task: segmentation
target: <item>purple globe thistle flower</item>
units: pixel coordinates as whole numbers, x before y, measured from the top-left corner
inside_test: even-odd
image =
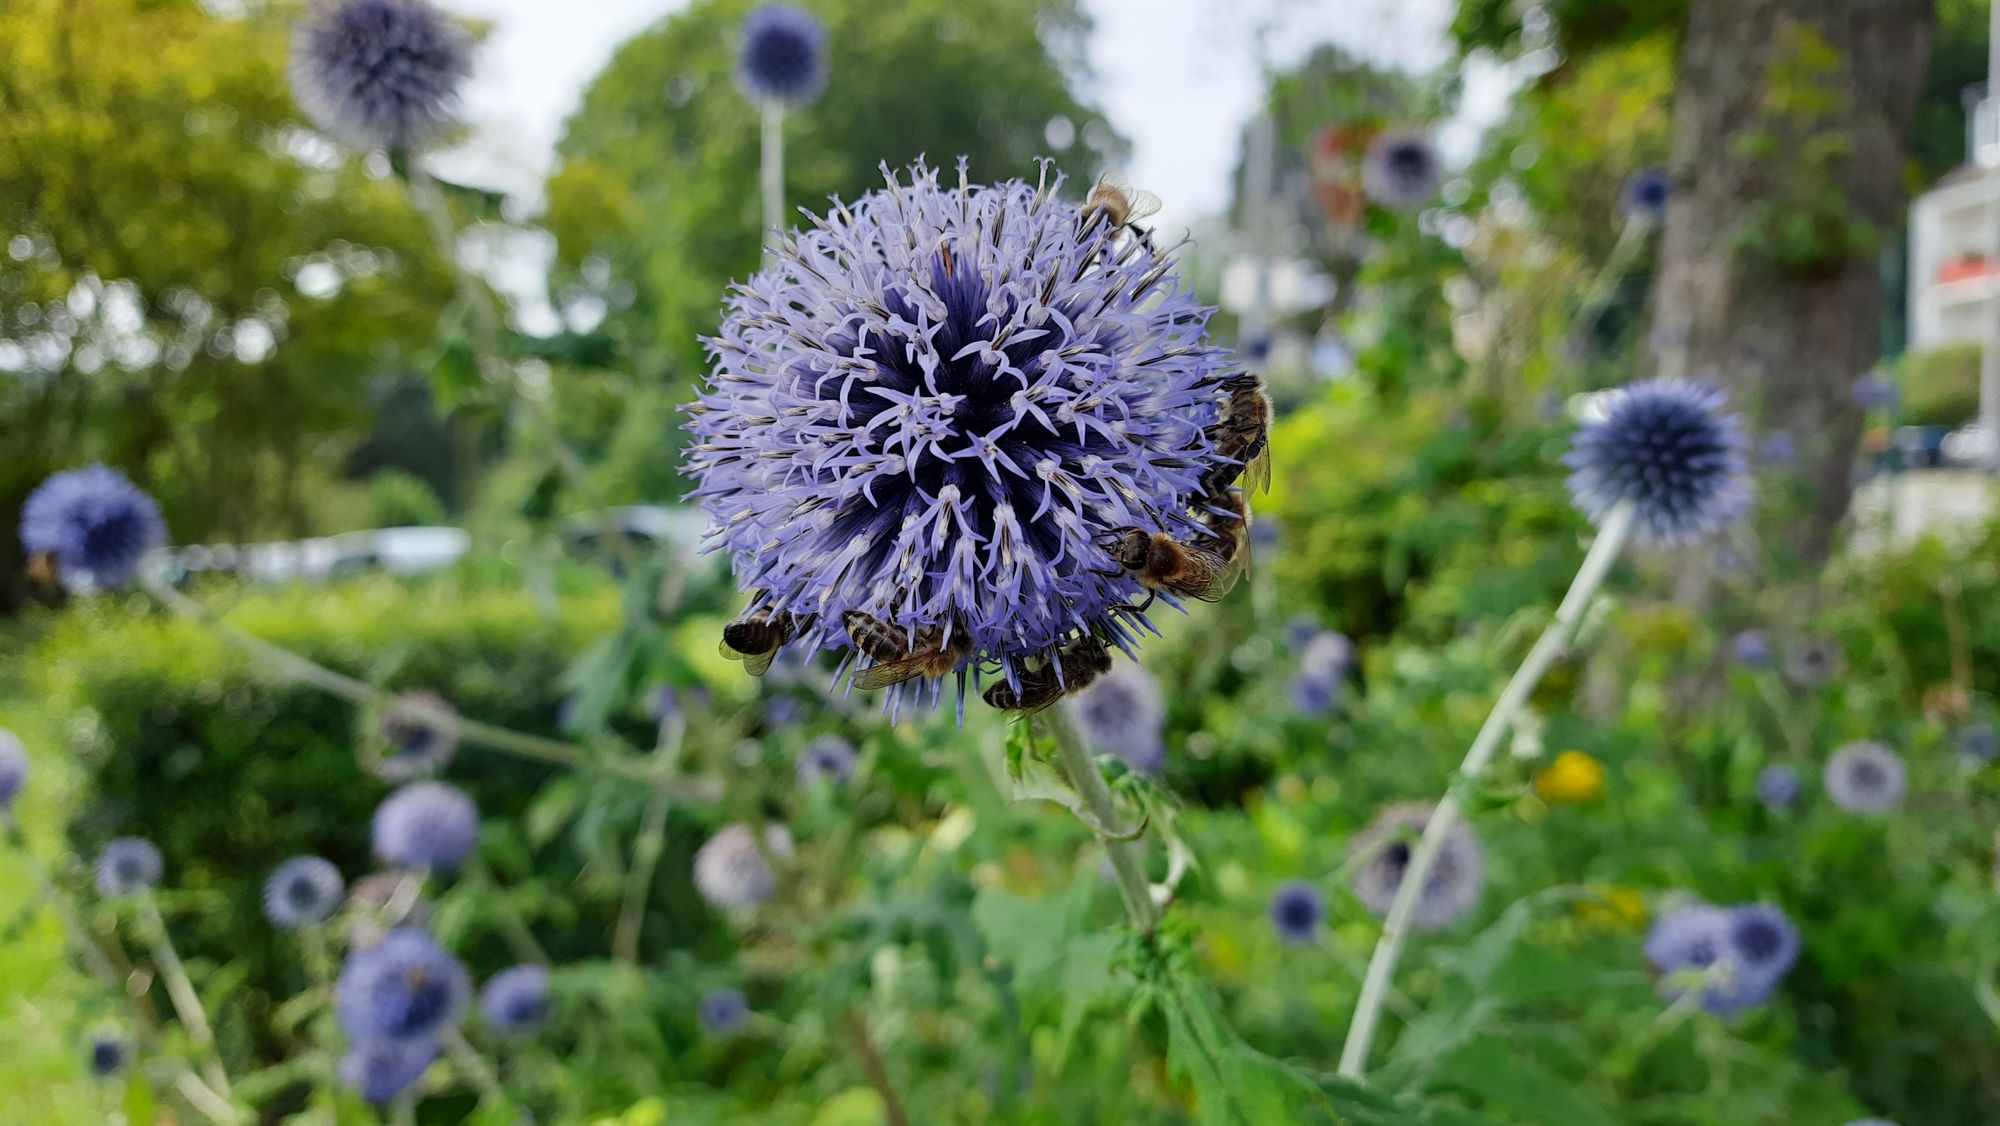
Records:
[[[1114,755],[1135,771],[1155,775],[1164,767],[1166,705],[1156,680],[1136,661],[1120,661],[1074,697],[1073,713],[1089,747],[1095,752]]]
[[[1147,623],[1127,608],[1142,592],[1108,553],[1112,533],[1136,527],[1179,535],[1202,534],[1193,506],[1216,456],[1208,427],[1218,419],[1228,362],[1206,339],[1207,310],[1185,290],[1164,251],[1056,198],[1062,181],[971,186],[961,161],[958,187],[946,189],[925,165],[792,236],[768,267],[733,292],[719,336],[707,342],[715,366],[693,411],[692,493],[714,520],[711,548],[727,550],[754,611],[792,616],[803,648],[851,649],[844,616],[865,613],[913,641],[922,633],[965,651],[955,669],[961,702],[968,672],[997,665],[1009,682],[1084,633],[1131,650]]]
[[[157,886],[163,874],[163,861],[158,849],[148,841],[133,836],[111,840],[100,853],[94,869],[95,884],[101,895],[110,898],[130,896]]]
[[[797,698],[788,694],[780,693],[769,697],[764,701],[763,718],[765,726],[772,729],[785,728],[795,725],[802,718],[803,706]]]
[[[1762,629],[1750,628],[1736,633],[1730,640],[1731,657],[1737,664],[1749,667],[1764,667],[1770,663],[1771,653],[1768,637]]]
[[[1785,764],[1771,764],[1764,767],[1757,776],[1755,786],[1757,797],[1767,808],[1776,811],[1788,810],[1797,804],[1802,788],[1801,780],[1795,768]]]
[[[459,24],[425,0],[317,0],[295,32],[290,63],[291,85],[302,110],[323,130],[353,145],[408,151],[433,140],[454,122],[461,87],[471,73],[471,42]]]
[[[1342,682],[1338,675],[1322,669],[1303,668],[1294,677],[1288,686],[1288,696],[1294,708],[1299,714],[1311,718],[1320,718],[1330,715],[1339,707],[1342,696]]]
[[[693,863],[693,879],[699,893],[712,905],[726,909],[744,909],[763,903],[776,893],[777,877],[747,824],[733,823],[723,827],[697,850]],[[783,825],[772,824],[765,827],[764,846],[774,857],[782,859],[792,854],[792,837]]]
[[[53,560],[64,586],[72,590],[116,589],[131,582],[145,553],[166,543],[166,528],[156,502],[117,471],[98,464],[51,475],[29,495],[22,508],[19,536],[23,551],[30,556],[48,556]]]
[[[698,1018],[704,1029],[712,1035],[728,1035],[740,1029],[747,1019],[750,1011],[745,995],[739,990],[732,988],[719,988],[707,992],[701,999],[698,1011]]]
[[[744,92],[755,101],[797,106],[811,102],[823,91],[828,78],[826,29],[819,19],[809,12],[792,4],[765,4],[750,12],[743,22],[743,41],[737,76]]]
[[[1713,532],[1741,515],[1751,500],[1746,475],[1746,441],[1740,416],[1722,414],[1723,394],[1707,384],[1677,380],[1644,380],[1609,396],[1603,416],[1581,425],[1564,460],[1572,471],[1568,484],[1576,505],[1598,524],[1622,501],[1636,506],[1635,536],[1641,542],[1675,544]]]
[[[432,718],[435,714],[455,716],[455,712],[445,700],[431,691],[401,693],[384,711],[379,722],[380,743],[387,752],[375,757],[370,764],[373,773],[383,778],[398,781],[435,774],[443,769],[454,755],[458,743],[455,727]]]
[[[1849,744],[1836,751],[1825,765],[1824,783],[1829,799],[1840,808],[1857,813],[1883,813],[1899,805],[1907,789],[1907,772],[1903,761],[1885,744],[1871,740]]]
[[[1379,205],[1398,210],[1414,209],[1426,203],[1435,193],[1443,179],[1442,162],[1426,135],[1419,131],[1394,129],[1379,133],[1367,148],[1362,160],[1362,182],[1366,194]]]
[[[1291,682],[1289,694],[1294,707],[1304,715],[1316,717],[1330,714],[1340,703],[1345,675],[1352,665],[1354,653],[1352,642],[1338,631],[1320,631],[1311,637],[1302,648],[1299,671]]]
[[[857,755],[853,744],[838,735],[828,734],[812,739],[800,753],[795,766],[796,783],[803,788],[808,788],[824,780],[835,786],[844,785],[851,776],[856,765]]]
[[[297,856],[283,862],[273,870],[263,889],[263,905],[266,916],[281,929],[299,929],[325,921],[340,907],[345,891],[345,883],[339,871],[331,862],[316,856]]]
[[[1434,806],[1422,803],[1402,803],[1384,807],[1367,828],[1353,839],[1350,855],[1365,858],[1354,874],[1353,888],[1369,912],[1378,918],[1386,917]],[[1477,841],[1463,822],[1455,824],[1446,835],[1410,919],[1415,929],[1430,930],[1446,927],[1467,913],[1479,900],[1483,887],[1483,857]]]
[[[1626,180],[1621,193],[1621,211],[1628,220],[1657,225],[1664,220],[1667,207],[1672,195],[1672,180],[1665,171],[1657,168],[1647,168],[1635,172]]]
[[[1836,641],[1826,638],[1808,638],[1791,645],[1786,657],[1785,676],[1796,686],[1802,688],[1815,688],[1826,683],[1842,673],[1845,667],[1844,654]]]
[[[1763,1001],[1775,980],[1749,974],[1731,936],[1732,913],[1706,904],[1692,904],[1673,909],[1658,919],[1643,944],[1647,960],[1662,977],[1660,987],[1662,995],[1673,1001],[1697,992],[1704,1009],[1717,1016],[1733,1016]]]
[[[512,1036],[532,1031],[545,1021],[549,1012],[548,984],[549,974],[546,967],[533,963],[517,965],[501,971],[488,980],[480,992],[479,1004],[486,1024],[497,1033]]]
[[[378,944],[351,953],[335,984],[335,1010],[343,1029],[356,1041],[428,1039],[456,1023],[471,989],[465,968],[429,936],[415,929],[401,928],[389,932]]]
[[[1759,437],[1756,448],[1756,460],[1761,465],[1776,467],[1789,467],[1797,461],[1797,448],[1795,439],[1789,430],[1779,429],[1767,433]]]
[[[1273,894],[1268,908],[1271,925],[1280,940],[1289,944],[1303,944],[1312,941],[1325,914],[1325,901],[1319,890],[1310,881],[1294,880],[1280,885]]]
[[[341,1061],[340,1074],[343,1082],[370,1103],[380,1106],[388,1103],[421,1080],[422,1076],[439,1054],[439,1047],[434,1039],[425,1037],[405,1040],[385,1039],[366,1039],[355,1043]]]
[[[1988,724],[1977,724],[1964,729],[1959,733],[1957,742],[1961,755],[1978,762],[1991,762],[2000,752],[2000,734],[1996,734],[1994,727]],[[4,790],[4,781],[0,781],[0,790]],[[4,776],[4,769],[0,769],[0,776]],[[4,805],[4,800],[0,800],[0,805]]]
[[[1894,380],[1878,369],[1871,369],[1856,380],[1851,389],[1853,401],[1865,411],[1885,409],[1893,405],[1898,397]]]
[[[1775,983],[1791,969],[1800,951],[1800,934],[1781,909],[1762,903],[1737,906],[1728,911],[1728,931],[1731,944],[1746,974]]]
[[[88,1046],[87,1065],[92,1077],[99,1079],[109,1078],[123,1071],[130,1060],[130,1043],[124,1036],[112,1033],[97,1033],[92,1036]]]
[[[9,809],[26,784],[30,773],[30,766],[25,747],[13,733],[5,729],[0,729],[0,812]]]
[[[472,799],[456,787],[429,780],[409,783],[390,794],[376,810],[371,828],[375,853],[386,863],[405,870],[428,873],[455,869],[475,847],[479,828],[478,813]]]
[[[1294,615],[1286,621],[1284,628],[1285,645],[1289,649],[1303,652],[1312,641],[1325,630],[1317,615],[1307,612]]]

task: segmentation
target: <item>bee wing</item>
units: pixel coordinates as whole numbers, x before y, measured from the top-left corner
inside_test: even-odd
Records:
[[[1128,224],[1151,216],[1162,210],[1163,202],[1157,195],[1147,191],[1127,188],[1126,195],[1130,205],[1127,217]]]
[[[902,659],[878,663],[864,669],[857,670],[851,677],[854,687],[866,690],[876,690],[915,679],[922,674],[925,654],[918,654]]]
[[[1259,492],[1268,494],[1272,479],[1270,452],[1267,441],[1243,468],[1242,479],[1247,488],[1253,488]]]
[[[768,671],[774,662],[777,650],[759,654],[743,653],[730,646],[726,640],[719,643],[718,650],[720,655],[729,660],[741,662],[749,675],[761,677]]]

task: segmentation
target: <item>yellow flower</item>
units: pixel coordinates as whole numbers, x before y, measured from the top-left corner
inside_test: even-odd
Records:
[[[1536,774],[1533,784],[1536,795],[1550,802],[1584,802],[1598,797],[1603,792],[1605,769],[1601,762],[1588,754],[1574,749],[1559,753],[1550,765]]]
[[[1582,920],[1612,928],[1636,930],[1646,922],[1647,914],[1644,899],[1638,892],[1630,888],[1614,885],[1591,887],[1587,895],[1578,901],[1575,908],[1576,915]]]

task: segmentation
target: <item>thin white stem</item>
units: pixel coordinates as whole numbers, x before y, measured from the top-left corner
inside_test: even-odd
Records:
[[[216,1123],[232,1124],[241,1121],[241,1116],[234,1106],[204,1083],[191,1072],[183,1070],[178,1073],[175,1080],[176,1087],[191,1106]]]
[[[461,1031],[454,1026],[443,1035],[443,1043],[458,1069],[480,1095],[481,1099],[496,1104],[503,1104],[507,1101],[505,1092],[496,1073],[474,1046],[466,1039]]]
[[[634,754],[619,758],[592,755],[575,744],[516,731],[469,719],[449,708],[414,699],[400,698],[215,618],[205,607],[154,575],[141,574],[140,583],[149,594],[175,612],[208,625],[220,637],[255,657],[261,670],[320,689],[362,707],[396,708],[440,731],[453,734],[462,745],[472,745],[581,772],[593,772],[657,787],[669,796],[692,801],[712,800],[720,794],[716,787],[662,779]]]
[[[1160,918],[1141,864],[1138,842],[1113,838],[1105,829],[1118,823],[1118,811],[1112,795],[1072,713],[1069,702],[1065,699],[1043,714],[1054,737],[1065,773],[1090,812],[1092,829],[1108,853],[1131,922],[1142,931],[1150,930]]]
[[[618,962],[631,966],[637,962],[645,908],[659,859],[663,852],[669,805],[665,797],[657,795],[647,805],[626,874],[619,915],[613,934],[613,955]],[[664,777],[671,777],[677,766],[685,734],[685,718],[677,713],[663,721],[655,756],[655,769]]]
[[[782,104],[774,100],[766,100],[762,108],[761,167],[760,174],[764,244],[767,252],[774,251],[782,239],[784,183],[783,121],[784,111]]]
[[[1585,293],[1583,303],[1569,332],[1558,340],[1566,344],[1581,344],[1593,333],[1610,301],[1615,286],[1626,270],[1630,260],[1644,246],[1646,237],[1656,226],[1649,219],[1627,218],[1607,259]]]
[[[1462,792],[1482,777],[1512,723],[1553,662],[1568,648],[1587,608],[1628,539],[1636,514],[1630,501],[1619,503],[1607,516],[1555,616],[1501,694],[1478,733],[1451,785],[1437,804],[1403,874],[1371,959],[1342,1053],[1339,1072],[1345,1078],[1360,1079],[1364,1073],[1384,1003],[1409,932],[1411,918],[1437,856],[1460,815]]]
[[[202,1067],[208,1087],[226,1101],[230,1093],[230,1083],[217,1049],[213,1032],[199,998],[176,951],[150,890],[144,890],[138,897],[138,913],[145,929],[153,956],[176,1012],[190,1039],[205,1057]]]

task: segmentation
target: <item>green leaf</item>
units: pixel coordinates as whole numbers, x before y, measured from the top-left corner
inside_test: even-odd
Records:
[[[1471,1093],[1493,1108],[1541,1126],[1617,1126],[1617,1120],[1541,1066],[1514,1053],[1502,1040],[1484,1037],[1462,1047],[1445,1059],[1434,1078],[1435,1085]]]

